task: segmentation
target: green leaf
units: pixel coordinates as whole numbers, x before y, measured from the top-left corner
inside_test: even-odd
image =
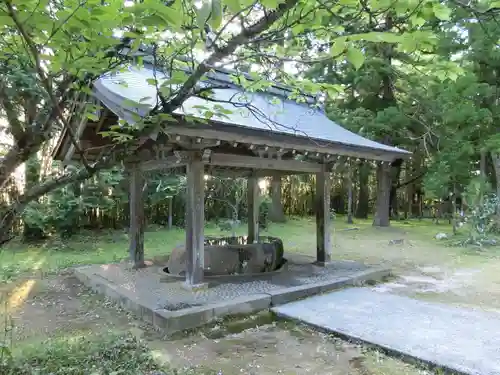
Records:
[[[214,30],[220,27],[222,20],[222,0],[203,0],[198,8],[196,8],[197,22],[200,29],[203,30],[207,21]]]
[[[412,25],[419,27],[419,26],[423,26],[426,22],[426,20],[418,15],[413,15],[415,16],[410,17],[410,22],[411,20]]]
[[[207,110],[209,111],[205,111],[204,114],[205,119],[210,119],[215,115],[213,111]]]
[[[99,117],[95,114],[91,112],[87,112],[86,115],[88,119],[95,122],[99,121]]]
[[[491,2],[491,4],[489,4],[489,9],[498,8],[500,8],[500,1],[495,1]]]
[[[416,50],[417,46],[417,42],[414,37],[410,34],[405,34],[401,41],[400,45],[399,46],[402,51],[409,52],[413,52]]]
[[[226,0],[225,3],[227,6],[230,12],[237,14],[241,9],[241,5],[239,0]]]
[[[209,20],[212,28],[214,30],[218,29],[221,26],[222,20],[223,15],[222,0],[212,0],[212,2],[211,15]]]
[[[365,58],[364,54],[359,49],[351,47],[349,47],[347,51],[347,59],[354,67],[357,70],[363,65]]]
[[[200,7],[196,9],[196,15],[198,26],[201,30],[204,30],[205,25],[210,15],[211,11],[211,6],[209,1],[203,1]]]
[[[276,9],[283,0],[261,0],[260,2],[265,8],[270,9]]]
[[[363,40],[373,42],[397,43],[399,43],[401,39],[401,36],[393,33],[385,32],[368,32],[370,33],[365,33],[349,36],[350,40]]]
[[[346,38],[344,37],[340,37],[336,39],[335,39],[333,44],[331,48],[331,55],[334,56],[338,56],[344,53],[344,52],[346,48]]]
[[[451,9],[446,6],[443,4],[439,3],[435,3],[432,8],[433,8],[434,15],[439,19],[443,21],[451,20],[450,19],[451,13]]]
[[[166,27],[168,24],[160,15],[156,14],[150,14],[152,15],[145,16],[142,21],[145,26],[147,26]]]
[[[123,101],[123,105],[127,107],[132,107],[132,108],[136,107],[138,103],[130,99],[124,99]]]
[[[165,122],[169,122],[176,123],[179,121],[170,114],[161,113],[157,115],[159,116],[160,121]]]

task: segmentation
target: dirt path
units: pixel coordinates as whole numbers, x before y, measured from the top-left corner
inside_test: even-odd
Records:
[[[102,330],[118,330],[134,324],[135,320],[130,315],[118,310],[110,303],[103,300],[85,288],[76,278],[66,275],[62,275],[41,279],[31,279],[19,280],[8,288],[4,288],[1,299],[3,303],[1,314],[4,318],[0,324],[5,324],[7,316],[12,327],[12,340],[23,342],[28,341],[34,343],[69,332],[76,334],[84,334],[88,332],[102,332]]]
[[[500,312],[500,279],[495,265],[483,265],[479,268],[452,268],[443,266],[419,267],[410,272],[403,273],[390,282],[378,285],[372,289],[379,292],[396,294],[438,302],[447,303],[490,311]]]
[[[131,315],[91,293],[72,276],[62,275],[39,280],[30,279],[21,281],[2,290],[2,299],[8,302],[10,315],[13,319],[13,329],[14,349],[30,344],[40,344],[48,338],[81,335],[95,335],[107,332],[131,332],[146,340],[156,356],[179,370],[196,370],[195,374],[263,374],[372,375],[414,375],[423,373],[397,360],[387,358],[375,352],[365,352],[361,348],[306,328],[289,323],[270,323],[254,327],[263,322],[247,320],[245,324],[253,327],[229,334],[222,323],[183,337],[165,338],[149,326],[137,320]],[[3,318],[7,315],[3,309]]]
[[[227,335],[219,339],[211,339],[201,333],[175,342],[168,342],[159,349],[160,356],[177,368],[187,367],[213,371],[219,374],[258,374],[263,375],[286,374],[351,375],[413,375],[419,373],[416,369],[397,360],[391,359],[374,352],[363,351],[360,347],[312,330],[302,326],[297,326],[291,323],[272,323],[253,328],[246,329],[241,332]]]

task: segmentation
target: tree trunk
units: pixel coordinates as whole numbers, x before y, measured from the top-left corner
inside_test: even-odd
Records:
[[[500,197],[500,153],[495,152],[492,152],[491,155],[493,167],[494,167],[496,184],[496,194],[497,198]],[[497,206],[497,217],[496,219],[497,223],[497,227],[500,227],[500,207]]]
[[[168,200],[168,229],[171,230],[173,226],[173,197],[169,197]]]
[[[133,263],[136,269],[145,267],[144,258],[144,232],[145,228],[144,205],[144,178],[139,166],[137,165],[133,165],[128,169],[130,184],[130,217],[129,240],[129,249],[130,259]]]
[[[34,187],[39,184],[40,174],[40,162],[36,153],[25,163],[25,190],[28,191]],[[23,241],[33,241],[42,239],[44,234],[42,229],[36,226],[30,226],[25,220],[23,231]]]
[[[451,208],[452,210],[451,215],[451,219],[453,226],[452,225],[453,234],[456,235],[457,233],[458,225],[456,211],[457,211],[456,202],[456,196],[457,198],[456,191],[456,187],[454,183],[453,188],[453,193],[450,197],[451,201]]]
[[[492,151],[491,156],[493,165],[495,173],[496,185],[496,193],[499,198],[500,196],[500,153],[493,153]]]
[[[391,183],[391,168],[390,164],[386,163],[380,163],[377,167],[377,199],[375,216],[373,222],[373,226],[386,227],[390,225],[389,214],[390,197]]]
[[[14,237],[12,233],[12,228],[14,224],[17,214],[14,210],[8,208],[2,215],[0,222],[0,246],[9,241]]]
[[[413,185],[412,183],[407,185],[406,193],[407,201],[405,206],[405,210],[404,215],[405,215],[405,219],[409,219],[414,215],[412,215],[414,200],[414,183]]]
[[[272,203],[271,208],[269,214],[269,219],[274,222],[285,222],[286,220],[284,213],[282,201],[281,184],[281,175],[273,175],[271,182],[271,195]]]
[[[347,219],[347,223],[349,224],[353,224],[353,197],[352,176],[352,170],[350,164],[348,167],[347,176],[347,180],[348,198]]]
[[[16,218],[23,212],[27,204],[54,190],[55,189],[66,185],[70,183],[80,182],[85,180],[96,174],[100,170],[110,167],[111,165],[104,161],[99,164],[95,165],[92,170],[82,169],[72,173],[65,174],[59,177],[50,179],[31,188],[22,195],[18,197],[17,201],[13,203],[4,210],[0,218],[0,245],[12,239],[11,230]]]
[[[400,178],[402,166],[402,159],[398,159],[398,160],[392,163],[391,173],[392,175],[391,179],[390,200],[390,216],[395,219],[399,219],[399,211],[397,191],[399,186],[398,186]]]
[[[358,175],[359,184],[358,193],[358,200],[355,215],[356,218],[364,219],[368,219],[369,209],[369,182],[370,168],[368,162],[362,162],[360,165]]]
[[[3,189],[9,179],[18,167],[27,161],[39,151],[42,145],[43,139],[34,138],[29,140],[27,134],[21,142],[25,143],[23,147],[19,147],[17,144],[11,147],[4,156],[0,159],[0,189]]]
[[[484,183],[485,182],[486,182],[487,177],[486,164],[486,156],[487,154],[485,150],[481,150],[480,153],[480,173]]]
[[[417,197],[418,203],[418,216],[420,220],[423,218],[424,204],[424,197],[421,191],[420,190]]]

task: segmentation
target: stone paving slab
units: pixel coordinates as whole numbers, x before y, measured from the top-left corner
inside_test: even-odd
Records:
[[[272,309],[278,316],[294,319],[337,334],[378,346],[387,350],[462,374],[485,375],[500,375],[500,314],[462,308],[436,303],[432,303],[390,294],[377,292],[369,288],[350,288],[313,297],[279,306]]]
[[[292,288],[322,282],[335,282],[346,277],[350,278],[364,272],[370,272],[375,269],[357,262],[337,261],[326,267],[318,267],[311,264],[301,264],[290,262],[287,271],[277,274],[246,279],[236,279],[230,282],[210,283],[210,288],[194,292],[186,291],[183,285],[184,280],[172,277],[168,282],[162,274],[160,266],[154,266],[139,270],[133,270],[128,263],[122,263],[103,265],[94,265],[85,267],[85,273],[104,280],[110,284],[125,289],[131,293],[138,293],[152,305],[156,308],[173,311],[218,302],[222,300],[230,301],[240,296],[265,293],[279,293],[285,288]],[[373,280],[379,280],[379,276]],[[309,296],[315,293],[308,293]]]
[[[133,271],[127,264],[96,265],[80,267],[74,270],[75,276],[83,283],[97,292],[105,295],[123,307],[133,312],[143,319],[168,333],[172,333],[206,324],[219,317],[238,314],[246,314],[268,309],[274,306],[310,296],[369,281],[379,281],[391,274],[389,269],[367,267],[351,262],[336,262],[324,268],[305,264],[294,267],[281,274],[278,278],[274,276],[256,280],[242,280],[238,282],[217,284],[205,290],[188,291],[182,287],[182,281],[173,278],[171,283],[162,282],[160,273],[153,267]]]

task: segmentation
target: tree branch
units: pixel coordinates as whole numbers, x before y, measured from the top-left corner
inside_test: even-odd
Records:
[[[277,9],[263,17],[251,26],[247,28],[229,40],[225,46],[218,49],[202,62],[197,67],[183,85],[168,103],[167,107],[162,107],[162,112],[170,114],[176,109],[181,106],[184,101],[190,96],[192,90],[200,79],[205,74],[213,68],[214,64],[220,61],[234,52],[240,46],[247,43],[262,32],[268,29],[288,11],[298,4],[299,0],[287,0],[280,4]]]
[[[395,189],[398,189],[405,186],[410,184],[420,179],[425,175],[427,171],[425,170],[415,177],[412,178],[404,182],[402,182],[398,183],[395,187]]]
[[[35,68],[46,91],[54,107],[56,116],[67,130],[71,142],[75,148],[76,152],[80,155],[83,164],[88,170],[90,167],[84,153],[79,145],[73,130],[66,120],[66,119],[60,107],[62,103],[56,99],[53,90],[52,82],[45,73],[42,67],[39,53],[37,47],[19,19],[15,10],[14,9],[10,0],[6,0],[5,3],[7,8],[8,14],[13,21],[21,35],[25,41],[32,56],[33,56]],[[67,87],[63,88],[65,92],[73,80],[72,79],[67,82]],[[51,121],[49,117],[48,121],[49,125]]]
[[[23,125],[19,118],[18,114],[12,102],[7,95],[5,86],[1,80],[0,83],[0,103],[4,110],[8,121],[10,126],[10,130],[15,142],[18,143],[23,137],[25,133]]]

